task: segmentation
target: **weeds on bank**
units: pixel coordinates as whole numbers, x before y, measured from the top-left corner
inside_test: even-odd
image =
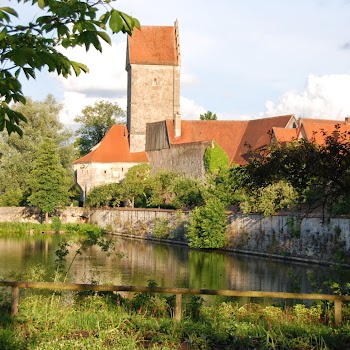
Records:
[[[52,217],[52,223],[48,224],[44,223],[32,223],[10,222],[0,222],[0,235],[20,237],[20,236],[27,237],[27,235],[40,235],[46,233],[64,233],[69,236],[83,234],[87,231],[91,230],[95,230],[98,228],[96,226],[89,224],[62,224],[58,217]]]
[[[73,292],[65,292],[52,295],[36,294],[28,290],[21,297],[19,314],[13,320],[9,316],[9,304],[4,293],[0,294],[0,349],[34,349],[38,350],[69,349],[223,349],[254,349],[331,350],[346,349],[350,341],[350,327],[347,320],[341,327],[334,328],[328,313],[329,306],[319,303],[309,307],[299,304],[292,307],[263,306],[253,303],[242,305],[232,301],[209,305],[199,296],[183,296],[183,319],[179,323],[172,318],[174,311],[174,296],[145,293],[137,293],[127,298],[115,293]],[[149,286],[156,286],[155,281],[150,281]]]

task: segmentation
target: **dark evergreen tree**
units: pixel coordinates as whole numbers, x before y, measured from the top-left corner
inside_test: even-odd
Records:
[[[69,183],[66,170],[64,168],[61,163],[57,146],[53,140],[46,138],[41,145],[37,157],[34,162],[33,170],[29,173],[28,184],[30,195],[27,200],[31,205],[40,208],[42,212],[46,214],[46,220],[49,213],[53,213],[56,207],[66,205],[69,200]]]

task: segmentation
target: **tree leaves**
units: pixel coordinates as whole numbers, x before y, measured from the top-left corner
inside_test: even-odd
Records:
[[[111,7],[108,0],[103,0],[96,2],[91,1],[37,0],[32,0],[33,5],[45,10],[45,15],[41,16],[26,24],[16,25],[11,24],[11,16],[18,17],[17,11],[10,7],[0,7],[0,14],[0,62],[2,66],[0,70],[0,99],[6,102],[6,105],[0,104],[0,128],[5,129],[9,132],[20,132],[20,127],[16,120],[16,114],[9,113],[9,103],[14,102],[26,103],[19,80],[22,73],[28,79],[35,79],[37,71],[45,67],[50,71],[66,77],[73,74],[77,76],[82,72],[87,73],[88,69],[86,65],[71,60],[60,52],[60,47],[71,48],[84,45],[87,52],[92,45],[97,51],[102,51],[101,40],[111,45],[111,40],[106,31],[106,23],[114,33],[121,32],[131,34],[135,27],[140,29],[140,22],[132,17]],[[104,11],[100,18],[96,19],[97,11]],[[25,3],[30,0],[21,0]]]

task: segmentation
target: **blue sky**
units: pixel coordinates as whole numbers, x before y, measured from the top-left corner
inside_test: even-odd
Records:
[[[179,22],[182,63],[181,68],[181,108],[184,119],[198,119],[200,114],[209,110],[217,114],[219,119],[246,119],[286,114],[294,114],[298,117],[341,119],[350,114],[350,0],[220,0],[216,1],[180,0],[169,2],[162,0],[121,0],[110,3],[116,8],[134,16],[144,25],[172,25],[177,18]],[[73,59],[86,63],[90,69],[90,74],[77,78],[62,79],[44,72],[39,75],[37,81],[23,84],[24,94],[40,100],[51,92],[64,106],[61,117],[68,125],[85,105],[104,99],[116,100],[124,109],[126,105],[126,84],[125,61],[126,35],[118,34],[113,37],[113,47],[105,47],[103,54],[76,50],[66,53]],[[0,0],[1,4],[14,5],[14,1]],[[26,9],[26,15],[34,15],[33,8]]]

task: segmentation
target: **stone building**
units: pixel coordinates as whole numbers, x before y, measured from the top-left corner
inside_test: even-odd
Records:
[[[228,157],[230,164],[234,163],[240,165],[246,164],[249,159],[249,149],[259,149],[268,146],[270,142],[270,131],[275,127],[282,129],[295,130],[297,122],[293,115],[287,115],[275,117],[250,120],[239,120],[235,121],[231,120],[182,120],[175,117],[174,120],[166,120],[147,124],[146,150],[154,172],[164,169],[175,171],[191,176],[198,177],[202,177],[206,173],[204,158],[204,154],[207,147],[212,147],[215,142],[224,150]]]
[[[180,53],[178,25],[176,21],[174,26],[143,26],[141,30],[134,29],[132,37],[128,36],[126,62],[126,67],[128,79],[127,98],[127,126],[114,125],[105,136],[101,142],[92,149],[90,153],[77,160],[73,164],[76,180],[81,192],[81,202],[85,202],[85,197],[93,187],[122,181],[129,168],[141,163],[148,162],[148,158],[145,152],[146,123],[163,120],[168,118],[173,119],[175,115],[179,116],[180,108]]]
[[[333,120],[302,119],[298,120],[292,115],[288,115],[250,120],[182,120],[180,106],[180,52],[178,22],[172,26],[144,26],[139,30],[135,29],[132,36],[128,38],[126,59],[127,81],[127,126],[114,125],[103,140],[92,149],[90,153],[74,162],[76,181],[81,190],[81,200],[84,201],[87,193],[95,186],[122,181],[128,169],[137,164],[149,161],[154,171],[163,170],[175,171],[194,177],[202,177],[206,171],[204,157],[206,149],[216,143],[226,152],[230,164],[244,165],[249,161],[249,150],[264,148],[272,142],[287,142],[293,139],[304,138],[311,138],[315,130],[332,129],[337,122]],[[344,127],[348,124],[347,120],[339,123]]]
[[[94,147],[91,152],[77,160],[73,164],[75,176],[75,180],[80,189],[80,202],[84,203],[87,193],[94,187],[101,185],[120,182],[124,179],[125,175],[130,168],[138,164],[148,162],[148,158],[146,152],[130,152],[128,140],[128,131],[125,125],[113,125],[101,142]]]
[[[135,30],[132,36],[128,38],[126,64],[126,68],[128,76],[127,105],[127,126],[130,134],[129,139],[131,153],[145,150],[146,123],[160,121],[166,119],[173,119],[174,115],[180,112],[180,53],[178,25],[176,21],[174,26],[142,26],[142,30]]]

